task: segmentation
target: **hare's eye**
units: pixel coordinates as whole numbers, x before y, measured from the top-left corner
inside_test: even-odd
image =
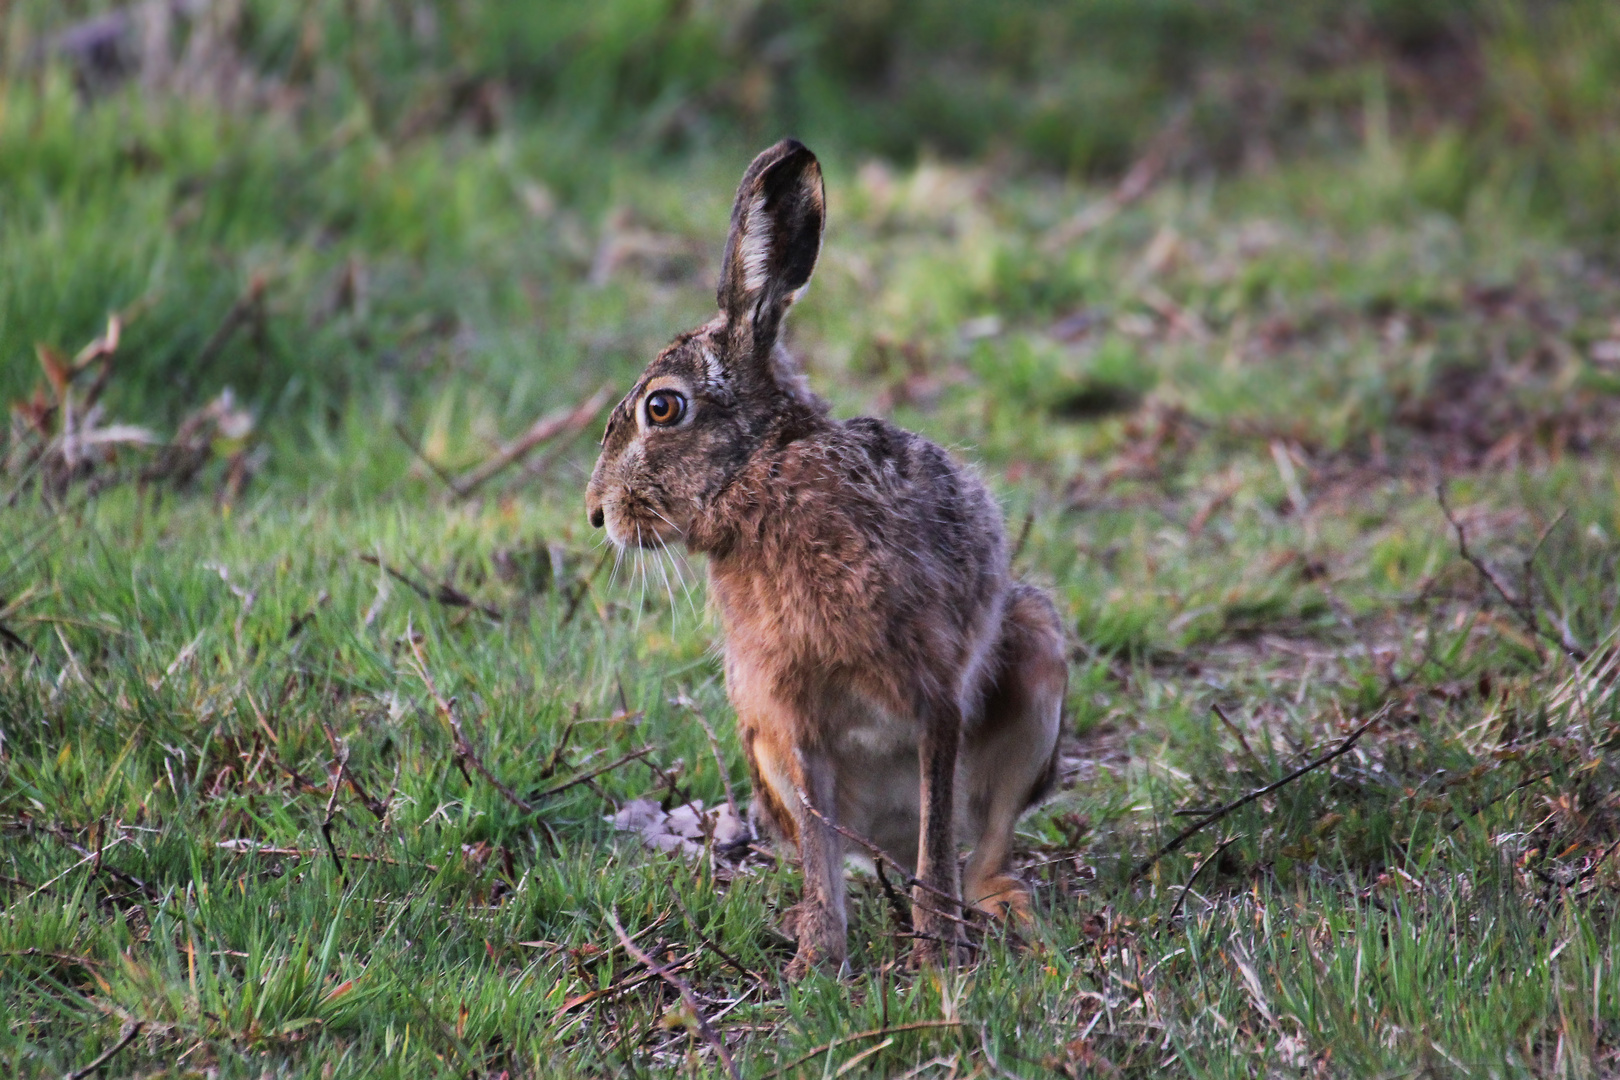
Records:
[[[671,391],[659,391],[647,396],[645,407],[648,422],[656,426],[668,426],[678,423],[684,415],[686,408],[685,398],[681,394]]]

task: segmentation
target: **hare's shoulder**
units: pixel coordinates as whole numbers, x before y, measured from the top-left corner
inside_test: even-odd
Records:
[[[897,494],[928,495],[937,487],[951,488],[964,481],[972,480],[944,448],[922,436],[876,417],[858,417],[837,423],[834,435],[827,439],[828,447],[838,458],[850,479],[869,483]]]

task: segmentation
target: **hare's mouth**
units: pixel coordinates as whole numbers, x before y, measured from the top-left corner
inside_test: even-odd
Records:
[[[672,520],[670,515],[642,498],[627,497],[604,505],[606,530],[609,538],[616,546],[653,549],[684,540],[684,531]]]

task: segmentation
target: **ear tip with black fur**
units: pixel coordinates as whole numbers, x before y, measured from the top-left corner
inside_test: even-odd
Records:
[[[761,179],[768,173],[774,181],[780,177],[819,176],[820,171],[818,158],[803,142],[793,137],[785,137],[758,154],[745,172],[744,182]]]

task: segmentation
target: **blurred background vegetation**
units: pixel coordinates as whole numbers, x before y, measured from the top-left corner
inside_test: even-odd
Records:
[[[0,397],[13,401],[34,382],[33,343],[89,341],[109,310],[140,304],[118,389],[139,410],[178,411],[199,350],[209,354],[209,382],[226,381],[259,405],[300,400],[324,407],[403,361],[411,341],[479,323],[481,368],[529,407],[517,354],[550,348],[579,367],[579,341],[539,330],[560,280],[592,273],[591,231],[637,175],[716,183],[757,147],[791,131],[813,144],[838,174],[867,159],[989,161],[997,174],[1112,183],[1147,155],[1178,179],[1264,174],[1292,161],[1381,156],[1398,174],[1402,201],[1459,218],[1480,206],[1532,222],[1582,249],[1612,257],[1620,219],[1620,6],[1601,0],[1300,0],[1092,0],[1067,4],[1040,0],[601,0],[536,4],[511,0],[150,0],[132,5],[13,0],[0,10]],[[256,274],[276,277],[252,340],[204,351],[207,335]],[[361,329],[341,318],[370,303]]]

